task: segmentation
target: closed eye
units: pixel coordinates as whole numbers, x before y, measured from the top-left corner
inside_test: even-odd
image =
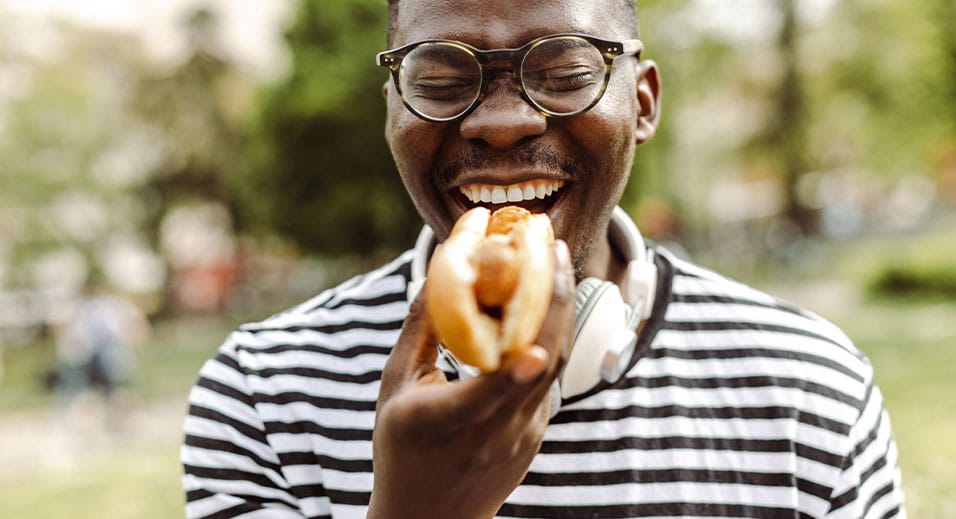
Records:
[[[542,92],[557,92],[570,91],[590,87],[599,81],[600,77],[595,72],[592,67],[580,66],[568,66],[547,69],[547,70],[525,73],[525,87],[531,89]]]
[[[414,83],[410,85],[406,94],[416,96],[437,100],[450,100],[473,95],[476,88],[476,80],[471,78],[455,76],[433,76],[429,77],[418,78]]]

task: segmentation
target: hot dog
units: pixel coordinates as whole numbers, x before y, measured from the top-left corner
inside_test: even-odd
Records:
[[[471,209],[459,218],[447,239],[437,247],[430,260],[425,291],[429,319],[440,341],[461,361],[486,372],[497,370],[504,355],[529,348],[535,339],[544,320],[551,298],[554,265],[550,245],[554,239],[550,219],[545,214],[533,214],[520,207],[508,206],[491,213],[488,209],[480,207]]]

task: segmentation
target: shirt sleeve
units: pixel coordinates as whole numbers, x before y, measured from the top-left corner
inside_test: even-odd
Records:
[[[181,450],[183,469],[183,486],[186,496],[186,518],[266,517],[280,519],[302,518],[297,501],[283,475],[277,455],[268,442],[263,422],[255,408],[253,395],[248,386],[247,379],[237,360],[236,345],[228,340],[215,357],[206,362],[189,397],[189,410],[184,423],[184,440]]]
[[[871,379],[857,420],[853,425],[849,435],[848,448],[840,475],[831,495],[831,507],[827,517],[832,519],[906,517],[896,445],[893,438],[888,414],[884,408],[882,395]]]

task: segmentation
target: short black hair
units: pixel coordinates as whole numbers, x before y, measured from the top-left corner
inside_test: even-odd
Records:
[[[621,19],[630,21],[629,26],[630,37],[639,38],[639,29],[637,7],[637,0],[617,0],[616,4],[621,10],[620,15]],[[402,0],[388,0],[387,45],[393,47],[393,40],[400,2]]]

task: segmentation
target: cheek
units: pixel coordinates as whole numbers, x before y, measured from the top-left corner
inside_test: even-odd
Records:
[[[407,148],[407,139],[410,132],[409,123],[403,112],[405,109],[397,95],[393,94],[388,96],[386,126],[386,139],[395,159],[399,164],[400,171],[402,168],[402,162],[404,162]]]
[[[594,132],[597,140],[593,144],[599,152],[595,154],[601,162],[599,170],[606,178],[601,182],[607,194],[620,194],[629,175],[635,147],[635,137],[637,116],[635,103],[632,97],[625,96],[618,91],[616,95],[612,93],[597,106],[597,110],[594,114],[599,120],[600,132]]]
[[[447,210],[432,178],[432,172],[440,152],[443,133],[441,125],[427,123],[410,113],[396,96],[389,96],[385,135],[401,179],[417,211],[439,236],[446,236],[449,228]]]
[[[594,113],[590,124],[579,133],[586,136],[587,155],[591,162],[589,169],[594,177],[589,179],[592,187],[600,192],[601,196],[610,196],[618,192],[626,181],[629,174],[634,150],[634,126],[628,118],[624,116],[627,110],[608,110]]]
[[[637,97],[637,87],[631,73],[631,67],[618,68],[612,73],[611,80],[601,100],[594,108],[595,113],[604,120],[607,128],[613,130],[613,134],[606,137],[613,140],[613,145],[617,147],[626,146],[635,140],[640,108]]]
[[[400,174],[408,187],[413,187],[408,181],[419,182],[428,170],[430,162],[430,148],[427,137],[428,133],[423,122],[406,110],[400,101],[392,101],[398,96],[391,96],[388,105],[388,116],[386,122],[386,139]]]
[[[605,132],[602,137],[606,140],[606,147],[615,153],[619,153],[623,150],[629,148],[635,139],[638,115],[636,109],[636,103],[632,98],[619,93],[613,93],[609,92],[598,106],[599,110],[594,113],[600,118]]]

